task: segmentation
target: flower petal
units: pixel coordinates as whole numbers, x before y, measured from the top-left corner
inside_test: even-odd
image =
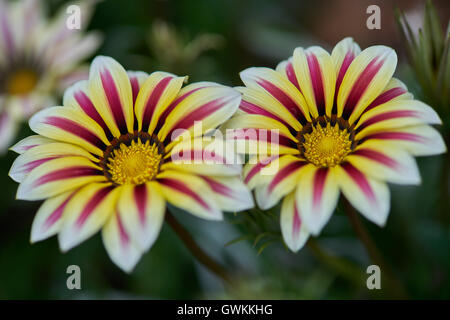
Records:
[[[198,217],[210,220],[223,220],[222,213],[214,202],[213,200],[214,196],[212,191],[208,184],[204,180],[197,176],[176,171],[166,171],[161,173],[157,176],[157,180],[160,184],[164,197],[172,204]]]
[[[264,210],[268,209],[276,205],[281,198],[289,193],[297,186],[302,170],[307,163],[291,155],[285,155],[271,162],[271,166],[279,169],[273,174],[261,175],[259,179],[262,185],[258,185],[255,190],[256,201],[259,207]]]
[[[128,132],[133,133],[134,114],[133,109],[133,97],[131,84],[125,69],[116,61],[110,57],[98,56],[93,60],[90,71],[89,80],[89,87],[90,97],[95,107],[115,137],[117,137]]]
[[[94,234],[105,224],[108,219],[114,212],[120,192],[120,188],[116,188],[110,184],[100,183],[92,183],[77,191],[76,193],[68,203],[65,208],[63,214],[63,223],[58,236],[59,244],[61,251],[65,252],[76,246]]]
[[[109,218],[102,230],[102,239],[107,252],[112,261],[124,271],[130,273],[134,268],[138,262],[141,256],[141,253],[131,241],[131,234],[126,231],[119,214],[115,211]]]
[[[318,235],[329,220],[335,209],[339,198],[339,190],[333,168],[319,168],[311,164],[304,168],[303,173],[298,185],[296,192],[296,199],[298,208],[302,214],[303,222],[308,230],[314,235]]]
[[[149,76],[149,74],[145,72],[139,71],[127,71],[127,74],[130,80],[131,88],[132,86],[133,101],[133,105],[135,105],[136,99],[138,94],[144,83],[147,79]],[[135,125],[136,127],[136,122]]]
[[[35,147],[18,156],[15,160],[10,170],[9,175],[12,179],[18,182],[22,182],[25,177],[35,168],[50,160],[63,157],[72,156],[77,156],[84,157],[92,161],[98,161],[98,159],[84,149],[77,146],[65,143],[53,142],[55,143],[49,143]]]
[[[365,138],[368,141],[376,140],[377,141],[391,141],[400,148],[404,148],[410,153],[415,156],[435,155],[447,152],[447,149],[442,137],[438,131],[432,127],[427,125],[416,125],[418,126],[413,126],[380,130],[380,132],[367,135]]]
[[[300,250],[304,245],[309,237],[309,233],[305,225],[302,220],[298,206],[296,202],[295,196],[295,192],[290,192],[283,200],[281,208],[280,219],[281,230],[284,241],[288,247],[291,251],[296,252]]]
[[[339,166],[335,167],[335,174],[341,190],[352,206],[360,212],[369,220],[380,226],[384,226],[388,216],[390,205],[390,195],[389,190],[386,184],[375,179],[368,177],[363,173],[351,164],[347,162]]]
[[[328,52],[319,47],[311,47],[305,50],[302,48],[295,48],[293,59],[293,64],[297,79],[302,93],[309,107],[309,111],[314,118],[325,115],[331,116],[331,112],[333,107],[335,86],[336,84],[336,76],[332,59]]]
[[[336,79],[335,100],[336,98],[343,79],[352,61],[360,54],[361,50],[359,46],[351,37],[347,37],[342,40],[333,48],[331,56],[333,60],[334,66],[336,73]]]
[[[46,239],[54,235],[59,232],[62,224],[62,214],[67,204],[74,194],[74,191],[69,191],[57,196],[47,199],[41,206],[37,212],[32,224],[31,239],[32,243]]]
[[[275,160],[279,158],[279,155],[274,155],[270,156],[256,156],[250,157],[248,163],[244,166],[243,173],[243,182],[247,185],[249,189],[254,189],[258,185],[262,183],[261,175],[266,176],[271,174],[274,175],[278,170],[279,162],[271,163]]]
[[[221,130],[226,132],[226,137],[227,141],[234,141],[237,149],[239,153],[267,155],[274,154],[300,154],[297,145],[297,140],[285,126],[276,120],[261,115],[251,114],[241,114],[233,117],[222,126]]]
[[[37,113],[30,119],[29,124],[33,131],[44,136],[52,139],[75,144],[97,155],[102,156],[105,148],[109,143],[102,128],[92,119],[80,110],[74,108],[62,107],[52,107],[44,109]]]
[[[192,89],[197,90],[186,97],[184,92],[180,92],[179,97],[185,97],[180,101],[174,101],[175,107],[169,107],[170,113],[161,117],[167,116],[165,122],[157,136],[162,140],[173,141],[182,134],[192,138],[199,136],[209,130],[216,128],[230,118],[238,108],[241,98],[240,93],[231,88],[219,85],[210,85],[205,87]]]
[[[355,128],[357,133],[355,137],[358,141],[359,140],[375,133],[385,132],[391,129],[424,124],[441,124],[441,120],[435,111],[429,106],[417,100],[397,100],[395,101],[388,102],[373,109],[362,115]]]
[[[236,177],[202,176],[200,177],[206,181],[214,193],[214,200],[220,208],[222,210],[230,212],[237,212],[246,210],[254,207],[253,199],[252,195],[240,178]]]
[[[368,176],[384,181],[400,184],[420,184],[421,180],[417,165],[413,157],[406,151],[400,148],[393,142],[370,140],[361,144],[347,159],[355,167]]]
[[[37,146],[42,145],[48,143],[54,142],[56,141],[39,135],[32,135],[25,138],[18,142],[9,149],[19,154],[21,154]]]
[[[413,100],[413,94],[409,93],[405,84],[396,78],[392,78],[384,89],[382,93],[374,100],[373,99],[372,103],[363,111],[366,112],[378,106],[390,101],[399,100]]]
[[[347,119],[352,123],[357,120],[366,107],[381,93],[391,79],[396,67],[397,61],[397,57],[395,51],[390,48],[383,46],[373,46],[364,50],[353,60],[343,78],[337,97],[337,114]]]
[[[161,115],[177,96],[186,78],[187,77],[177,77],[171,74],[163,72],[153,72],[147,79],[140,90],[136,100],[135,111],[138,124],[138,130],[153,133],[153,132],[157,125]]]
[[[42,164],[31,171],[19,186],[17,193],[17,199],[30,200],[38,200],[48,198],[79,187],[92,182],[101,181],[105,181],[105,177],[99,167],[86,158],[77,156],[67,157],[50,160]]]
[[[259,68],[253,67],[245,70],[240,73],[240,76],[246,87],[268,93],[271,96],[287,110],[292,116],[303,124],[305,120],[310,121],[310,117],[308,108],[305,99],[296,87],[280,73],[268,68]]]
[[[136,186],[128,185],[124,187],[118,203],[118,211],[124,227],[133,243],[135,243],[138,249],[143,252],[148,251],[156,240],[159,235],[164,220],[165,208],[165,201],[157,182],[149,182],[148,183]]]

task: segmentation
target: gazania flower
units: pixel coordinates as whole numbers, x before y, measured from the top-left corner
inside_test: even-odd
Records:
[[[61,250],[66,252],[101,229],[104,244],[112,260],[124,270],[130,271],[145,251],[149,250],[158,235],[164,220],[166,201],[201,218],[216,220],[222,219],[222,210],[235,211],[246,209],[253,206],[251,195],[240,179],[241,167],[230,159],[232,155],[219,140],[203,139],[204,133],[222,124],[237,110],[241,98],[239,93],[231,88],[208,82],[195,83],[182,88],[185,78],[162,72],[155,72],[149,75],[142,72],[126,72],[120,64],[108,57],[97,57],[92,64],[88,81],[78,82],[65,92],[63,106],[47,108],[35,114],[30,120],[30,128],[39,135],[28,137],[11,148],[21,154],[11,167],[10,176],[20,183],[16,198],[28,200],[45,199],[33,222],[31,242],[39,241],[57,233]],[[194,163],[186,163],[186,155],[195,155]],[[201,120],[201,130],[193,125]]]
[[[87,69],[78,66],[81,60],[93,53],[97,48],[100,42],[99,35],[95,33],[83,34],[82,30],[67,28],[66,21],[69,16],[66,12],[67,6],[52,20],[48,21],[44,14],[43,1],[36,0],[10,1],[0,0],[0,153],[5,152],[14,138],[19,124],[22,120],[27,119],[38,110],[44,107],[54,105],[54,96],[62,92],[70,85],[82,78],[87,78]],[[85,1],[79,3],[81,14],[81,28],[86,27],[94,1],[89,2]]]
[[[248,186],[255,190],[257,204],[263,209],[269,209],[282,199],[281,216],[281,228],[285,242],[295,252],[302,247],[310,233],[318,235],[329,219],[338,203],[340,191],[355,208],[369,220],[381,226],[385,224],[389,212],[390,194],[386,183],[409,184],[420,184],[420,176],[413,156],[438,154],[445,151],[445,146],[438,132],[427,124],[440,124],[440,119],[432,108],[413,98],[402,82],[392,77],[396,67],[397,57],[393,50],[384,46],[372,46],[361,52],[359,46],[348,37],[336,45],[331,54],[319,47],[297,48],[291,58],[280,63],[275,70],[264,68],[250,68],[241,72],[241,77],[246,86],[238,89],[243,93],[239,114],[226,124],[225,128],[234,128],[232,139],[248,141],[247,152],[254,155],[244,169],[244,179]],[[267,128],[273,131],[263,134]],[[270,166],[271,170],[263,171]]]

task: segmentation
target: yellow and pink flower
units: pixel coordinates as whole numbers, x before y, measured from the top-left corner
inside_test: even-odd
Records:
[[[44,13],[43,1],[37,0],[6,1],[0,0],[0,153],[4,153],[14,139],[20,123],[27,119],[39,109],[56,104],[54,98],[63,92],[70,85],[83,78],[87,79],[88,69],[79,65],[82,60],[92,54],[100,44],[100,35],[95,32],[84,33],[83,29],[87,26],[95,1],[81,1],[76,3],[81,11],[81,30],[67,28],[66,21],[68,17],[65,6],[52,20],[48,20]]]
[[[125,271],[131,271],[143,253],[149,249],[157,238],[163,223],[167,202],[204,219],[222,220],[222,211],[246,210],[254,205],[250,193],[240,178],[241,166],[225,158],[234,156],[225,150],[224,143],[210,136],[207,142],[203,135],[229,119],[238,108],[241,100],[241,94],[232,88],[209,82],[193,83],[182,88],[186,78],[163,72],[155,72],[149,75],[143,72],[126,72],[120,64],[108,57],[96,57],[92,64],[88,81],[79,81],[65,92],[63,106],[47,108],[34,115],[29,122],[31,128],[37,135],[26,138],[11,148],[20,154],[11,168],[10,176],[20,183],[16,198],[27,200],[45,200],[33,221],[31,241],[35,242],[57,234],[61,250],[67,251],[102,229],[103,242],[112,260]],[[181,151],[190,154],[201,154],[203,161],[187,164],[172,155]],[[195,121],[202,121],[202,131],[194,130]],[[223,161],[206,161],[209,156]],[[212,139],[216,142],[210,149]]]
[[[385,224],[389,213],[390,195],[387,183],[406,184],[419,184],[421,179],[413,156],[433,155],[445,152],[446,148],[440,134],[428,124],[440,124],[441,120],[431,107],[414,99],[402,82],[393,77],[397,62],[396,51],[384,46],[373,46],[361,51],[358,45],[349,37],[337,43],[331,54],[319,47],[297,48],[291,58],[280,63],[275,70],[267,68],[249,68],[240,74],[245,86],[237,89],[244,95],[237,115],[224,125],[224,129],[235,129],[231,138],[246,144],[246,150],[252,157],[244,169],[244,182],[255,191],[257,204],[264,210],[272,207],[282,199],[281,218],[281,228],[285,243],[295,252],[303,246],[310,234],[318,235],[329,220],[336,207],[341,192],[355,208],[369,220],[381,226]],[[262,174],[263,169],[270,165],[277,169],[273,174]],[[268,129],[273,130],[272,140],[262,139],[267,134],[259,134]],[[278,150],[271,154],[269,150]]]

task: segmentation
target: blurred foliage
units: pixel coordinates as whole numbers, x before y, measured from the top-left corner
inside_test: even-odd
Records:
[[[109,259],[98,235],[65,254],[60,253],[55,237],[30,246],[29,239],[32,219],[40,203],[14,200],[17,184],[6,175],[16,155],[11,152],[0,160],[0,183],[2,190],[0,201],[0,299],[54,299],[123,298],[192,299],[199,298],[302,299],[391,298],[386,291],[366,290],[366,267],[371,264],[360,242],[355,236],[347,217],[338,209],[319,237],[295,254],[287,251],[281,241],[279,226],[279,207],[267,213],[228,213],[225,223],[201,220],[183,212],[175,212],[177,219],[187,228],[202,247],[217,260],[225,265],[238,284],[231,290],[225,290],[220,281],[195,261],[171,229],[166,224],[153,248],[145,254],[132,275],[123,274]],[[322,45],[329,49],[344,36],[353,36],[362,47],[377,43],[391,45],[400,53],[404,50],[387,22],[394,1],[359,1],[350,7],[347,1],[203,0],[189,1],[107,0],[99,3],[89,29],[102,31],[106,39],[98,54],[111,55],[129,69],[151,72],[157,69],[190,76],[189,81],[215,81],[234,86],[240,85],[239,72],[249,66],[275,67],[278,61],[288,57],[296,46]],[[450,239],[449,212],[440,209],[449,203],[449,197],[441,192],[450,180],[442,172],[449,159],[442,156],[418,159],[422,182],[420,186],[391,186],[391,210],[387,226],[383,229],[363,221],[399,279],[403,282],[411,298],[450,298]],[[382,31],[368,31],[365,26],[365,8],[375,2],[381,7],[383,20]],[[405,59],[400,55],[398,77],[407,83],[417,97],[422,97],[421,78],[405,69]],[[80,265],[82,273],[82,291],[71,291],[66,288],[66,268],[72,264]],[[50,0],[51,11],[66,1]],[[19,138],[30,135],[30,130],[24,125]],[[229,244],[248,233],[251,237]],[[448,10],[440,12],[448,19]],[[408,7],[413,1],[402,1]],[[353,30],[344,35],[342,30]]]

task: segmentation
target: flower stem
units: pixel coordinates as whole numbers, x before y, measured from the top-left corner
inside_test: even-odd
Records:
[[[200,263],[217,276],[223,280],[226,284],[231,285],[232,281],[223,267],[207,254],[204,250],[200,248],[192,237],[189,233],[175,218],[169,211],[166,211],[166,220],[171,227],[178,236],[183,242],[186,247]]]
[[[360,219],[358,214],[352,206],[348,201],[349,200],[344,199],[345,211],[356,233],[360,240],[363,244],[372,262],[380,267],[381,270],[386,277],[388,281],[388,286],[391,291],[396,298],[406,298],[407,294],[405,289],[403,285],[393,273],[389,266],[385,261],[380,251],[373,240]]]

